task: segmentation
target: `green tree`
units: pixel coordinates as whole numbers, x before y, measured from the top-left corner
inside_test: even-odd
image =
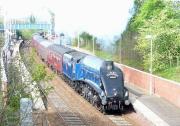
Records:
[[[146,39],[147,34],[153,36],[153,73],[167,77],[171,79],[178,80],[176,79],[179,74],[180,69],[179,65],[180,65],[180,24],[180,4],[178,1],[158,0],[135,0],[134,13],[127,26],[126,30],[122,34],[119,40],[116,41],[116,56],[121,55],[121,63],[143,70],[148,71],[150,64],[150,40]]]
[[[24,63],[25,61],[26,66],[31,74],[32,78],[32,82],[36,82],[37,84],[36,86],[45,94],[43,95],[47,95],[48,93],[52,88],[52,86],[50,86],[46,85],[45,88],[41,88],[41,82],[46,82],[50,80],[53,80],[51,79],[55,76],[52,74],[47,74],[47,72],[44,65],[40,63],[39,63],[35,60],[36,54],[34,53],[36,53],[35,49],[32,49],[32,52],[29,54],[27,54],[25,55],[22,50],[21,54],[23,58]]]
[[[31,24],[35,24],[36,23],[36,19],[34,15],[32,13],[29,18],[29,20]]]
[[[146,20],[150,19],[158,14],[165,6],[163,1],[161,0],[147,0],[140,3],[135,4],[139,7],[140,8],[136,10],[138,10],[137,13],[134,17],[133,19],[132,17],[132,21],[130,25],[131,29],[136,31],[137,30],[142,26],[143,26],[144,22],[146,22]],[[136,4],[141,4],[139,5]]]
[[[154,68],[153,66],[154,71],[157,71],[166,69],[173,66],[177,61],[180,53],[180,29],[179,31],[180,25],[180,19],[179,17],[180,11],[174,9],[173,7],[173,3],[172,2],[168,2],[166,3],[161,3],[164,4],[164,5],[160,6],[161,10],[157,9],[159,11],[155,13],[155,14],[152,19],[147,19],[140,28],[139,33],[138,43],[136,47],[137,50],[143,55],[144,63],[145,68],[148,69],[150,56],[149,53],[150,48],[148,40],[146,39],[146,35],[150,34],[155,37],[153,37],[153,60]],[[163,6],[163,10],[161,7]]]
[[[80,46],[89,46],[92,42],[92,40],[93,36],[86,32],[82,32],[80,35],[81,41]]]
[[[23,37],[21,38],[25,40],[30,40],[32,37],[33,33],[36,33],[38,31],[36,30],[29,30],[25,29],[23,30],[17,30],[17,34],[18,38],[19,36]]]
[[[83,32],[79,35],[80,43],[80,47],[90,49],[88,50],[92,50],[93,42],[93,35],[89,34],[90,33],[83,31],[85,32]],[[73,40],[72,44],[74,45],[72,46],[77,46],[78,44],[78,37],[75,37]],[[99,49],[100,47],[98,43],[97,44],[97,39],[94,35],[94,42],[96,49]]]

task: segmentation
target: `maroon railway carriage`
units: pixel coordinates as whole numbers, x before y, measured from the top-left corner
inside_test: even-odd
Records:
[[[36,35],[34,35],[32,40],[32,44],[33,46],[36,50],[38,54],[45,63],[50,67],[51,67],[52,70],[60,74],[62,74],[62,68],[63,58],[62,58],[64,54],[70,52],[75,51],[69,48],[67,48],[63,46],[57,45],[59,44],[54,44],[54,43],[47,40],[46,40],[40,36]]]
[[[45,63],[49,62],[47,60],[48,53],[49,51],[48,50],[48,46],[52,45],[54,43],[52,42],[51,42],[42,38],[41,36],[34,36],[32,40],[32,44],[33,46],[36,50],[39,56],[41,57],[42,61],[44,61]]]
[[[70,52],[75,51],[69,48],[67,48],[63,46],[61,46],[57,44],[52,44],[54,45],[50,45],[48,48],[49,51],[48,56],[48,63],[47,61],[48,66],[49,66],[55,71],[60,74],[62,74],[62,70],[63,56],[64,54]]]

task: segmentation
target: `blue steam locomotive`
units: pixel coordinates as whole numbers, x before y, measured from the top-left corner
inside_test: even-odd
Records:
[[[63,75],[66,80],[68,80],[70,86],[71,86],[80,94],[92,104],[100,110],[102,111],[111,110],[123,110],[124,106],[130,104],[129,99],[129,93],[127,89],[124,85],[124,79],[122,71],[117,67],[114,65],[113,61],[106,61],[95,56],[90,55],[77,51],[73,49],[58,45],[53,44],[53,43],[46,40],[42,41],[42,37],[40,40],[39,35],[35,35],[32,40],[32,44],[36,49],[43,61],[55,71],[58,73]],[[45,56],[43,55],[46,54]]]

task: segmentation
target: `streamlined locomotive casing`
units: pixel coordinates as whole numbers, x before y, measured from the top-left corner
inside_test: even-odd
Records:
[[[77,80],[81,80],[86,82],[90,84],[96,91],[100,93],[101,91],[102,93],[102,89],[100,89],[100,82],[101,84],[100,75],[100,67],[103,62],[104,61],[98,58],[93,56],[88,55],[84,57],[80,62],[77,69],[76,70],[76,74],[77,72],[76,78]]]
[[[106,98],[107,105],[116,105],[118,102],[119,108],[121,104],[129,105],[129,93],[127,89],[125,88],[124,83],[124,79],[122,71],[117,67],[116,67],[112,61],[104,61],[100,69],[100,73],[101,79],[103,86],[104,90],[104,94]]]
[[[80,75],[77,75],[79,80],[82,80],[89,84],[98,94],[101,100],[102,105],[104,105],[105,109],[115,109],[113,110],[120,109],[124,104],[128,105],[129,103],[129,95],[128,91],[124,86],[124,80],[122,71],[114,65],[112,61],[105,61],[97,57],[87,55],[80,63],[79,73],[77,72]]]

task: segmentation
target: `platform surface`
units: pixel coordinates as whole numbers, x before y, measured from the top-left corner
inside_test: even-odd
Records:
[[[159,125],[164,125],[166,124],[170,126],[180,126],[180,108],[179,108],[173,104],[164,99],[165,98],[158,97],[154,95],[148,95],[148,93],[134,86],[131,86],[127,84],[125,86],[129,89],[130,93],[130,99],[133,105],[135,105],[137,102],[141,104],[141,107],[137,107],[137,104],[136,107],[136,111],[140,111],[144,115],[151,120],[153,124],[157,125],[158,126],[158,121],[159,123]],[[152,114],[159,118],[157,120],[155,120],[153,118],[151,114]],[[149,112],[148,112],[144,109],[147,109],[151,111]],[[143,106],[145,107],[142,107]]]

